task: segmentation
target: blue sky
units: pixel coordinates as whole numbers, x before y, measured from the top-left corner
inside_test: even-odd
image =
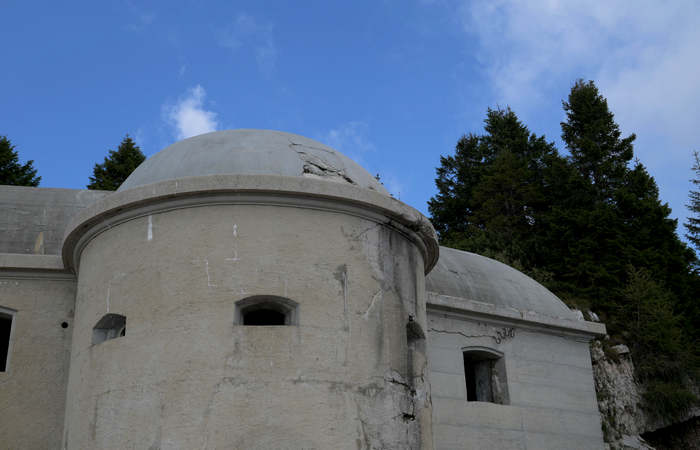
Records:
[[[564,119],[561,103],[576,78],[592,79],[598,83],[624,133],[637,133],[635,153],[657,180],[663,198],[673,209],[673,217],[685,220],[692,150],[700,147],[700,4],[694,1],[512,1],[360,1],[238,2],[138,1],[44,2],[0,1],[0,48],[5,68],[0,73],[0,134],[12,139],[23,160],[34,159],[44,187],[84,188],[93,167],[129,132],[148,156],[179,139],[217,129],[262,128],[288,131],[315,138],[342,151],[373,173],[379,173],[390,192],[426,214],[426,201],[435,193],[434,178],[440,155],[450,154],[462,133],[481,132],[487,107],[510,106],[532,131],[556,142],[562,152],[559,123]]]

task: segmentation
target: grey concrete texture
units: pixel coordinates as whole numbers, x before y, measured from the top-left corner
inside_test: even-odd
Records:
[[[564,334],[560,335],[550,329],[523,328],[519,324],[471,318],[467,315],[452,314],[428,309],[428,350],[433,406],[433,423],[436,449],[560,449],[564,448],[587,449],[600,449],[604,446],[593,380],[589,349],[586,340]],[[472,346],[489,348],[502,353],[505,364],[509,402],[505,404],[467,401],[464,367],[462,356],[463,349]],[[513,332],[503,333],[504,328],[510,328]]]
[[[490,258],[439,246],[433,226],[421,213],[391,197],[369,173],[337,151],[304,137],[274,131],[236,130],[206,134],[174,144],[143,163],[117,193],[0,186],[0,203],[7,212],[0,226],[0,308],[16,312],[8,373],[0,373],[0,447],[11,442],[10,448],[119,449],[127,448],[364,449],[488,449],[603,448],[587,342],[606,331],[603,324],[580,321],[556,296],[527,276]],[[497,369],[507,390],[503,404],[466,401],[463,349],[481,348],[503,355]],[[236,316],[236,302],[258,295],[279,296],[297,303],[294,322],[286,326],[242,326]],[[112,333],[106,341],[93,340],[93,329],[107,313],[126,316],[126,334]]]
[[[27,276],[31,276],[32,273],[36,273],[49,271],[54,272],[68,272],[64,266],[61,256],[57,255],[18,254],[14,253],[0,253],[0,270],[5,274],[10,271],[20,272]]]
[[[57,277],[50,272],[33,272],[21,275],[0,270],[0,307],[15,311],[10,339],[10,353],[6,372],[0,372],[0,449],[59,449],[61,446],[69,356],[72,331],[72,319],[75,294],[75,280],[61,275]],[[61,326],[65,321],[67,328]]]
[[[105,191],[97,191],[66,189],[11,186],[0,185],[0,231],[0,253],[37,254],[60,254],[67,225],[80,210],[109,194]]]
[[[540,315],[569,320],[576,320],[575,314],[557,297],[543,286],[518,270],[492,259],[479,255],[446,247],[440,247],[440,256],[439,261],[427,277],[426,284],[427,291],[448,296],[459,297],[521,312],[533,312]]]
[[[276,175],[318,178],[353,185],[388,195],[383,185],[358,164],[339,152],[317,141],[291,133],[269,130],[243,130],[218,131],[197,136],[182,140],[164,149],[142,163],[120,187],[120,191],[161,181],[189,177],[223,174],[256,175]]]
[[[155,211],[191,207],[203,204],[272,204],[285,207],[303,207],[307,209],[320,209],[353,216],[364,217],[397,229],[412,239],[423,255],[425,272],[429,272],[438,260],[437,234],[428,219],[415,209],[395,199],[370,190],[347,184],[330,182],[318,179],[272,175],[216,175],[164,181],[119,192],[108,196],[77,214],[67,229],[62,252],[65,266],[76,270],[76,254],[91,237],[85,234],[94,234],[137,216],[151,213]]]
[[[509,323],[524,327],[534,327],[544,332],[553,332],[573,336],[586,341],[590,341],[596,336],[605,336],[606,328],[604,324],[590,321],[565,319],[544,315],[534,311],[524,311],[509,307],[498,306],[491,303],[472,300],[461,297],[454,297],[427,291],[427,303],[429,308],[436,311],[450,311],[465,315],[488,318],[495,320],[504,320]]]
[[[115,225],[93,237],[81,253],[65,427],[66,448],[122,449],[127,448],[385,448],[390,449],[431,448],[431,416],[424,349],[409,343],[406,324],[410,315],[425,330],[424,259],[414,243],[391,227],[363,218],[324,210],[266,205],[224,204],[175,209],[135,218]],[[277,295],[299,302],[298,326],[258,327],[234,325],[234,302],[254,295]],[[127,316],[127,335],[92,346],[92,328],[106,312]]]

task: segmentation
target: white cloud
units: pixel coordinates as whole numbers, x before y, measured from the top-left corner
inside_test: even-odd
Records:
[[[381,169],[377,169],[366,161],[371,154],[376,151],[376,147],[369,137],[369,126],[366,122],[360,121],[349,121],[338,126],[330,130],[317,139],[347,156],[374,175],[380,175],[380,181],[394,198],[400,198],[406,192],[405,185],[394,173],[388,170]]]
[[[393,197],[399,200],[401,200],[402,195],[405,196],[406,190],[404,183],[393,173],[384,173],[380,181]]]
[[[127,10],[132,14],[133,22],[127,25],[127,28],[133,31],[139,31],[152,24],[155,19],[156,15],[152,11],[148,11],[137,5],[133,2],[127,0],[125,3]]]
[[[597,2],[566,0],[539,0],[517,1],[493,0],[459,0],[459,17],[465,33],[477,43],[477,58],[483,68],[495,104],[508,104],[523,117],[551,117],[553,107],[561,111],[558,101],[568,94],[568,89],[576,78],[593,79],[609,103],[624,134],[637,133],[636,153],[659,182],[663,198],[670,200],[675,215],[683,217],[686,212],[683,205],[687,194],[691,151],[700,141],[700,129],[697,125],[700,109],[700,61],[697,54],[700,37],[700,3],[689,0],[662,2],[650,0]]]
[[[540,0],[518,1],[490,0],[463,2],[461,9],[462,23],[466,32],[476,37],[479,44],[478,57],[485,69],[497,101],[512,105],[517,110],[532,110],[543,105],[545,99],[562,97],[561,85],[569,85],[577,78],[594,79],[603,92],[624,128],[636,131],[650,127],[666,135],[670,131],[676,136],[687,135],[697,114],[700,101],[700,60],[697,56],[697,44],[700,40],[700,4],[687,1],[670,2],[640,1],[632,3],[623,1],[596,2],[561,0]]]
[[[165,106],[164,109],[166,119],[175,129],[178,139],[182,139],[201,134],[214,131],[218,128],[217,113],[205,110],[203,104],[206,93],[204,89],[200,84],[191,89],[174,105]]]
[[[321,141],[349,156],[352,155],[359,158],[361,153],[374,150],[374,145],[368,138],[368,124],[361,121],[350,121],[328,131],[325,135],[321,137]]]
[[[274,38],[273,27],[272,23],[268,22],[264,23],[245,13],[239,13],[231,26],[226,30],[222,32],[219,41],[220,45],[236,52],[243,48],[250,48],[253,52],[258,69],[265,78],[270,78],[274,72],[276,66],[277,54],[277,50]]]
[[[139,127],[136,131],[133,137],[133,139],[136,143],[137,145],[143,149],[145,138],[145,136],[144,131],[142,127]]]

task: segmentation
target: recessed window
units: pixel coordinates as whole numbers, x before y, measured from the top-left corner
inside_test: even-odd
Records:
[[[501,404],[508,404],[507,386],[505,374],[505,367],[503,356],[500,352],[485,348],[469,348],[463,350],[463,358],[467,397],[467,401],[489,402]]]
[[[251,326],[273,326],[296,325],[298,318],[298,304],[290,299],[276,296],[253,296],[236,302],[234,323],[238,325]]]
[[[8,366],[10,345],[10,340],[14,315],[14,311],[9,310],[4,308],[0,308],[0,372],[5,372]]]
[[[250,311],[243,314],[243,325],[286,325],[286,316],[284,313],[271,309],[260,309],[258,310]]]
[[[98,344],[108,340],[120,337],[125,336],[126,332],[126,317],[122,315],[110,313],[103,316],[97,323],[93,329],[93,333],[92,344]]]

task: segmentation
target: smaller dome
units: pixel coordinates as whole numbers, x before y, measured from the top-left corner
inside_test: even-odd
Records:
[[[555,295],[539,283],[516,269],[495,260],[472,253],[441,246],[439,260],[426,279],[426,290],[439,294],[492,304],[499,307],[516,309],[521,312],[534,312],[541,315],[569,320],[576,320],[576,315]]]
[[[314,178],[354,185],[388,195],[386,189],[369,173],[359,165],[341,153],[317,141],[294,134],[269,130],[257,130],[244,129],[218,131],[185,139],[167,147],[143,162],[117,190],[121,191],[162,181],[195,176],[220,175],[276,175]]]

